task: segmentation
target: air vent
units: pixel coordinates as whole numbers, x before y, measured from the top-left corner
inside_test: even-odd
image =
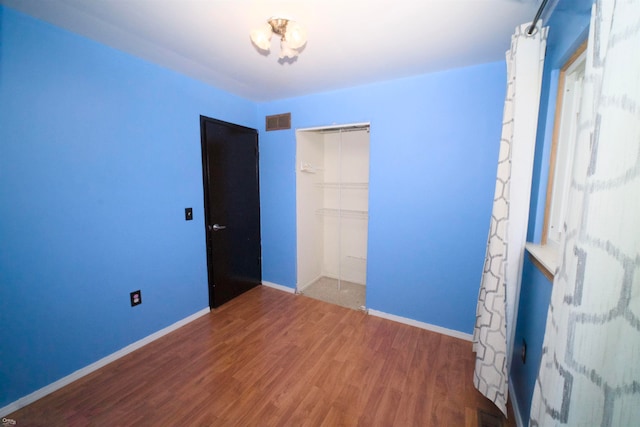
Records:
[[[291,129],[291,113],[280,114],[276,115],[266,116],[266,131],[270,131],[287,129]]]

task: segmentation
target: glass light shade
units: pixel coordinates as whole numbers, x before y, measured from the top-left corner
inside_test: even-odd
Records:
[[[282,59],[287,58],[293,58],[297,57],[298,53],[296,50],[291,48],[289,43],[287,41],[283,40],[281,42],[281,49],[279,57]]]
[[[263,50],[270,50],[271,41],[272,33],[272,29],[270,24],[265,24],[259,28],[251,31],[250,36],[253,43],[259,48]]]
[[[286,31],[284,37],[286,40],[288,47],[292,49],[298,49],[305,45],[307,41],[307,36],[306,31],[301,25],[294,21],[289,21],[287,24]]]

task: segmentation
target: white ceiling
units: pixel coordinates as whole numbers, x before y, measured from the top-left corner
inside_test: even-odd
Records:
[[[264,0],[0,0],[5,5],[84,36],[210,84],[218,88],[255,101],[269,101],[464,66],[502,60],[515,26],[532,20],[538,8],[539,0],[292,0],[288,2]],[[250,43],[249,30],[263,24],[273,15],[297,20],[308,29],[308,42],[299,57],[291,62],[278,62],[279,44],[274,36],[270,56],[264,56]]]

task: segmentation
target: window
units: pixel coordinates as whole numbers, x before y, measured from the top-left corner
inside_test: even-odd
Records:
[[[572,58],[561,72],[556,107],[556,114],[550,165],[542,243],[558,246],[562,237],[562,224],[564,220],[571,174],[572,164],[580,112],[582,90],[585,68],[585,54],[583,49],[576,57]]]
[[[560,71],[550,162],[541,245],[527,245],[528,250],[533,257],[534,262],[551,281],[556,270],[563,232],[563,224],[567,207],[575,144],[580,117],[580,110],[586,60],[586,41],[575,52]]]

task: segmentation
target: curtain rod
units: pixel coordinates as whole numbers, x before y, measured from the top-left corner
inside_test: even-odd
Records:
[[[543,11],[547,4],[548,0],[543,0],[532,22],[532,23],[527,32],[528,35],[532,35],[536,29],[536,25],[541,16]]]

